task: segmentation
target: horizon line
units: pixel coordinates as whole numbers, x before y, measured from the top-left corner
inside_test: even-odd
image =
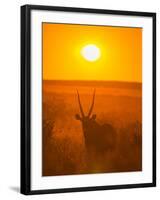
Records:
[[[142,82],[134,81],[130,81],[124,80],[126,81],[120,80],[79,80],[81,79],[76,80],[72,79],[74,80],[70,80],[66,79],[68,80],[64,79],[66,80],[62,79],[41,79],[44,81],[80,81],[84,82],[82,81],[90,82],[88,81],[102,82],[120,82],[133,83],[137,83],[142,84]]]

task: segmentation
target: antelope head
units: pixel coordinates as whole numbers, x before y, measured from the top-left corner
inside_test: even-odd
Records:
[[[77,91],[78,102],[80,111],[80,115],[78,114],[75,115],[76,120],[80,120],[82,123],[83,127],[86,127],[88,124],[88,127],[90,123],[94,121],[95,121],[96,117],[96,114],[92,114],[93,109],[94,105],[95,95],[95,90],[94,88],[93,95],[91,105],[90,107],[87,115],[84,113],[80,98],[80,96],[78,90]]]

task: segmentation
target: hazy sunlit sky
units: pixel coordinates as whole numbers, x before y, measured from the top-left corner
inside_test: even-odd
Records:
[[[43,79],[46,80],[114,80],[119,81],[142,82],[142,29],[140,28],[115,27],[103,26],[72,25],[70,24],[59,24],[43,23],[42,27],[43,31]],[[85,59],[82,55],[82,50],[85,46],[91,44],[98,48],[100,52],[100,57],[96,60],[91,62]]]

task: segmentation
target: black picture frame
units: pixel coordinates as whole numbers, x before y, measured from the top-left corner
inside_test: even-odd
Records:
[[[21,193],[26,195],[43,194],[56,193],[73,192],[103,190],[135,188],[146,187],[156,187],[156,13],[131,11],[111,10],[97,9],[83,8],[61,7],[52,6],[36,5],[25,5],[21,7],[21,184],[20,189]],[[152,131],[153,142],[152,157],[153,155],[152,166],[153,171],[152,174],[152,183],[128,184],[124,185],[102,186],[87,187],[71,188],[67,188],[43,190],[31,190],[31,116],[31,92],[32,88],[31,81],[31,35],[31,10],[61,11],[68,12],[92,13],[101,14],[121,15],[138,16],[147,17],[151,17],[153,21],[152,34],[153,32],[153,44],[152,48],[153,48],[152,54],[153,58],[152,68],[153,74],[152,73],[153,81],[153,97],[152,95],[153,103],[153,133]]]

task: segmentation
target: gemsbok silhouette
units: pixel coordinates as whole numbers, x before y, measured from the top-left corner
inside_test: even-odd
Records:
[[[83,133],[85,142],[85,146],[87,151],[87,153],[92,153],[94,152],[99,154],[103,154],[104,152],[113,151],[116,145],[116,131],[114,127],[110,124],[106,123],[101,125],[96,121],[96,114],[92,114],[93,109],[95,100],[95,88],[94,90],[91,105],[87,115],[84,114],[83,108],[81,103],[80,96],[78,91],[77,89],[78,102],[81,115],[77,114],[76,113],[75,118],[81,122],[82,126]]]

